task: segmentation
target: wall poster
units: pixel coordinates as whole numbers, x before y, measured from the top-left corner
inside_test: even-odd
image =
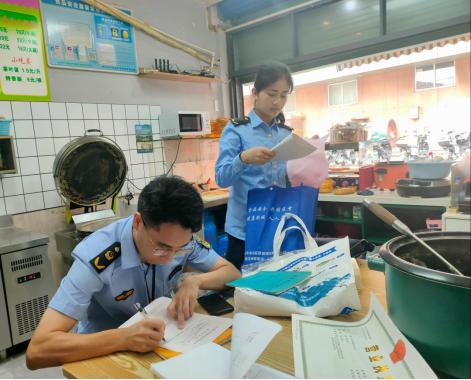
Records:
[[[152,126],[149,124],[136,124],[135,127],[136,137],[136,141],[137,153],[149,153],[153,152],[153,143]]]
[[[39,7],[39,0],[0,0],[0,100],[14,100],[49,101],[50,97],[44,53],[42,28]]]
[[[44,25],[47,59],[49,66],[54,67],[125,73],[138,73],[134,33],[134,28],[130,25],[89,5],[78,0],[41,0],[41,7]],[[129,15],[131,11],[120,9]]]

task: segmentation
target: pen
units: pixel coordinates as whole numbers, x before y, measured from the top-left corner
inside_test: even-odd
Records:
[[[134,303],[134,305],[133,305],[137,312],[139,312],[144,319],[148,319],[149,317],[149,316],[146,310],[142,307],[140,303],[136,302],[138,303]],[[165,337],[162,337],[162,341],[166,342],[166,341]]]

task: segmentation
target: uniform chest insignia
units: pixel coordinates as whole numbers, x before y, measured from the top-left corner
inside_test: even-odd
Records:
[[[240,125],[248,124],[251,121],[249,117],[242,117],[240,118],[234,118],[230,119],[231,123],[236,127]]]
[[[115,297],[115,300],[118,301],[123,301],[130,297],[134,292],[134,289],[130,289],[128,290],[124,290],[122,293]]]
[[[199,238],[196,238],[196,242],[202,246],[207,249],[210,249],[211,247],[210,243],[206,241]]]
[[[104,270],[115,260],[121,255],[121,248],[119,242],[115,242],[95,257],[89,261],[97,273],[100,273]]]

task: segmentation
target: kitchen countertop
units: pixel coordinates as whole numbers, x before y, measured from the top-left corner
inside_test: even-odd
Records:
[[[319,194],[319,201],[343,202],[356,203],[362,203],[363,199],[367,198],[381,204],[400,205],[429,206],[435,206],[448,207],[450,203],[450,197],[430,198],[423,198],[415,196],[413,197],[402,197],[398,195],[396,191],[384,190],[385,191],[376,190],[372,190],[375,194],[371,196],[362,196],[355,194],[341,195],[337,195],[330,193]]]
[[[411,197],[400,197],[396,191],[391,191],[387,190],[383,191],[373,189],[374,195],[370,196],[362,196],[355,194],[357,193],[346,195],[335,195],[331,193],[325,193],[319,194],[319,201],[331,202],[362,203],[363,199],[367,198],[381,204],[398,205],[425,206],[431,206],[448,207],[450,203],[450,197],[431,198]],[[229,194],[227,190],[221,189],[219,190],[209,191],[202,194],[205,208],[226,204]]]
[[[227,189],[217,189],[219,190],[206,191],[201,193],[202,198],[203,200],[204,208],[208,208],[226,204],[229,196],[229,190]]]
[[[47,244],[49,240],[48,236],[43,234],[27,231],[23,229],[12,226],[0,228],[0,254],[26,249],[41,245]]]

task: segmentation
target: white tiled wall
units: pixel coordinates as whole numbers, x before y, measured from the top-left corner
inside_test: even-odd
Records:
[[[164,154],[161,141],[154,141],[154,151],[150,153],[137,153],[134,128],[135,124],[152,124],[154,140],[159,140],[159,124],[160,106],[149,105],[93,104],[46,102],[16,102],[0,101],[0,116],[13,120],[10,134],[14,136],[18,170],[16,174],[0,175],[0,215],[22,213],[61,206],[62,201],[55,189],[52,170],[55,157],[62,147],[73,139],[84,135],[86,129],[100,129],[105,136],[115,141],[123,151],[128,165],[128,178],[132,183],[126,182],[121,192],[122,196],[129,188],[134,194],[154,177],[163,173],[165,169]]]

